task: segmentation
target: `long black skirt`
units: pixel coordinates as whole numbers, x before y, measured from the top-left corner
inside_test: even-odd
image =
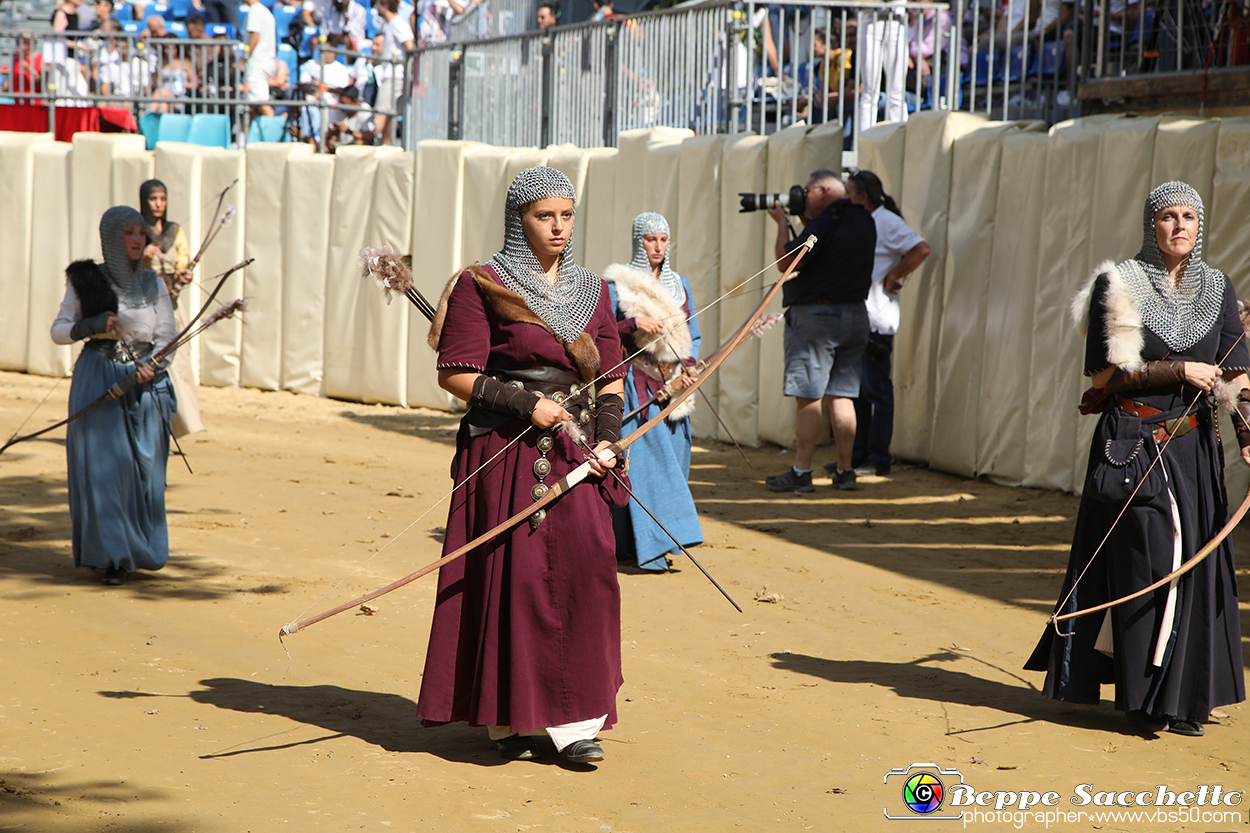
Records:
[[[1160,638],[1169,618],[1169,585],[1106,611],[1059,623],[1060,636],[1049,624],[1025,669],[1046,672],[1044,696],[1076,703],[1099,703],[1101,683],[1115,684],[1115,708],[1204,723],[1214,707],[1245,700],[1235,568],[1231,542],[1227,539],[1203,561],[1176,581],[1170,629]],[[1151,585],[1174,570],[1176,516],[1180,520],[1180,562],[1189,561],[1223,526],[1228,516],[1222,456],[1206,401],[1193,410],[1200,418],[1197,427],[1165,444],[1160,462],[1146,479],[1147,485],[1129,502],[1100,500],[1094,493],[1103,493],[1110,458],[1124,457],[1108,450],[1130,448],[1133,439],[1141,438],[1147,458],[1158,454],[1152,433],[1159,421],[1183,414],[1184,407],[1174,408],[1144,423],[1113,407],[1103,414],[1095,433],[1067,571],[1060,597],[1061,614],[1095,606]],[[1111,617],[1112,657],[1094,648],[1106,616]]]

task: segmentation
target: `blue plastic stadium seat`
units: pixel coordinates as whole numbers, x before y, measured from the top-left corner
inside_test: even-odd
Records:
[[[319,31],[318,27],[312,26],[305,26],[301,47],[300,54],[311,56],[315,54],[313,46],[315,40],[319,35]]]
[[[1062,64],[1065,48],[1065,41],[1059,40],[1043,44],[1040,50],[1039,63],[1039,76],[1044,79],[1053,79],[1059,71]]]
[[[298,7],[283,5],[274,8],[273,13],[275,24],[276,37],[279,42],[286,38],[289,30],[290,24],[301,13],[301,9]]]
[[[186,141],[191,144],[210,147],[229,148],[231,140],[231,124],[229,115],[219,114],[198,114],[193,117]]]
[[[220,35],[224,35],[231,40],[236,40],[237,33],[234,25],[225,23],[212,23],[206,25],[206,36],[212,38]]]
[[[158,126],[157,141],[168,141],[185,142],[190,131],[192,116],[183,114],[162,114],[159,120]]]
[[[128,21],[132,21],[134,14],[132,4],[123,2],[115,4],[112,17],[120,22]]]
[[[1025,46],[1011,46],[1006,63],[1006,80],[1013,83],[1021,80],[1025,74]],[[1001,65],[995,76],[995,80],[1002,80],[1004,73]]]
[[[191,0],[170,0],[168,4],[172,18],[176,20],[183,20],[191,13],[192,5]]]
[[[125,21],[121,23],[122,32],[132,34],[138,34],[143,30],[144,24],[138,21]]]
[[[144,12],[145,18],[150,16],[157,15],[163,17],[168,21],[173,19],[172,12],[168,4],[164,3],[156,3],[145,6]]]
[[[293,85],[298,79],[298,57],[293,47],[286,43],[279,43],[277,50],[277,58],[287,63],[289,70],[289,75]]]
[[[975,84],[980,85],[988,83],[992,76],[997,75],[997,67],[991,67],[990,62],[990,54],[989,50],[982,50],[977,52],[975,60]],[[1001,51],[996,51],[994,55],[995,59],[995,64],[1000,66],[1001,56]],[[968,73],[968,77],[971,82],[972,77],[972,73]]]
[[[139,123],[140,131],[144,136],[147,150],[154,150],[158,137],[161,114],[154,112],[150,112],[142,115]]]
[[[240,3],[238,7],[238,17],[241,28],[246,26],[246,20],[249,9],[248,3]]]
[[[258,116],[252,120],[247,137],[248,144],[255,142],[289,142],[289,135],[286,130],[287,116]]]
[[[176,37],[184,39],[188,37],[185,24],[177,21],[168,21],[166,24],[167,33],[172,37]]]
[[[277,0],[261,0],[262,3],[268,8],[272,10],[277,4]]]

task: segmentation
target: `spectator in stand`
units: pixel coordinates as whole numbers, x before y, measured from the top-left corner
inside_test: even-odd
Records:
[[[908,36],[909,50],[908,68],[918,71],[922,79],[926,79],[932,74],[932,64],[934,53],[940,50],[943,56],[943,68],[947,70],[946,61],[950,39],[954,30],[954,16],[947,10],[926,9],[918,12],[912,12]],[[966,66],[969,58],[967,48],[960,38],[960,66]],[[939,27],[941,31],[940,42],[937,33]]]
[[[346,34],[351,38],[350,43],[344,45],[350,50],[355,50],[366,41],[366,31],[367,15],[364,8],[353,0],[331,0],[324,8],[319,26],[319,34],[323,36]]]
[[[111,20],[114,8],[112,0],[96,0],[92,7],[94,14],[94,19],[88,28],[95,30],[102,29],[107,21]],[[80,26],[82,21],[80,18]]]
[[[238,0],[202,0],[197,8],[202,10],[204,20],[208,23],[228,24],[234,27],[236,32],[240,32],[240,23],[238,15]]]
[[[601,21],[619,16],[614,13],[612,0],[594,0],[595,11],[590,19],[593,21]]]
[[[80,8],[84,0],[61,0],[55,8],[50,20],[54,32],[75,31],[80,30]]]
[[[186,98],[197,86],[196,76],[190,58],[185,55],[182,47],[169,43],[160,45],[161,61],[158,87],[154,92],[156,98]],[[160,103],[155,105],[153,109],[162,112],[182,112],[183,106]]]
[[[188,39],[197,40],[206,39],[205,20],[200,15],[192,14],[185,19],[185,25]]]
[[[313,58],[313,46],[311,42],[306,44],[304,38],[304,24],[296,18],[289,25],[284,41],[287,45],[291,46],[297,57],[297,63],[302,63]]]
[[[538,7],[536,19],[537,28],[541,30],[551,28],[557,25],[558,13],[556,6],[550,3],[544,3]]]
[[[377,125],[369,104],[360,101],[356,86],[348,85],[338,92],[339,103],[346,107],[360,107],[360,110],[336,110],[332,118],[332,123],[327,133],[327,150],[331,152],[338,144],[356,144],[373,145]]]
[[[129,39],[115,36],[122,31],[120,23],[114,19],[106,19],[97,32],[106,38],[94,66],[93,77],[99,95],[125,97],[143,93],[144,82],[151,78],[151,70],[147,63],[137,55],[132,57],[129,53]]]
[[[168,38],[169,35],[165,27],[165,21],[163,17],[159,15],[151,15],[146,18],[145,23],[145,38],[154,38],[159,39]]]
[[[35,36],[27,31],[17,34],[10,72],[5,87],[5,92],[16,93],[41,93],[41,86],[43,60],[42,55],[33,50]],[[14,102],[18,104],[39,104],[41,100],[19,98]]]
[[[248,92],[248,99],[253,102],[264,101],[269,98],[269,83],[273,76],[277,50],[274,18],[271,11],[259,0],[247,0],[249,7],[246,28],[248,35],[244,77]],[[272,117],[273,109],[270,104],[254,105],[252,113]]]
[[[815,28],[812,33],[813,39],[812,50],[813,58],[808,73],[812,95],[810,113],[807,117],[809,123],[817,124],[826,122],[826,111],[832,115],[832,120],[837,122],[842,89],[848,81],[853,84],[851,56],[852,50],[848,47],[845,51],[840,47],[829,49],[826,43],[826,32],[824,28]],[[807,112],[807,97],[800,97],[800,116]],[[825,78],[826,54],[829,70],[827,82]]]
[[[1058,69],[1062,78],[1066,79],[1069,89],[1060,89],[1056,96],[1056,104],[1060,106],[1069,106],[1072,101],[1070,89],[1075,89],[1074,67],[1075,29],[1076,17],[1073,13],[1075,3],[1071,0],[1044,0],[1040,13],[1029,34],[1032,41],[1031,49],[1041,49],[1044,45],[1063,40],[1063,55]]]
[[[407,52],[416,48],[415,39],[406,19],[398,14],[398,0],[378,0],[380,12],[385,22],[382,47],[379,57],[401,60]],[[406,91],[401,89],[403,75],[402,68],[392,64],[379,64],[376,71],[381,73],[378,77],[377,109],[398,112],[401,106],[402,98]],[[378,112],[376,117],[377,133],[383,146],[389,144],[389,116]]]
[[[201,97],[212,99],[230,99],[236,97],[236,92],[240,86],[239,69],[233,58],[233,49],[231,40],[226,34],[219,34],[212,38],[220,43],[209,48],[209,55],[202,79],[203,85]],[[229,114],[229,105],[224,104],[206,105],[202,112],[221,114]]]
[[[888,8],[862,12],[860,16],[858,37],[859,53],[858,58],[862,63],[861,89],[858,104],[859,131],[864,131],[878,122],[879,102],[884,74],[885,104],[883,118],[889,122],[906,122],[908,113],[905,96],[905,85],[908,61],[906,39],[906,13],[903,3],[897,3]]]
[[[1026,3],[1022,0],[981,0],[982,26],[978,36],[978,51],[989,48],[991,40],[996,51],[1006,50],[1009,44],[1013,46],[1022,44],[1026,33]],[[993,11],[993,28],[990,30],[990,11],[995,4],[999,7]]]
[[[452,18],[465,12],[467,5],[462,5],[456,0],[420,0],[417,6],[418,14],[418,32],[422,44],[434,44],[446,42],[450,37],[450,27]],[[468,0],[469,5],[480,4],[481,0]]]

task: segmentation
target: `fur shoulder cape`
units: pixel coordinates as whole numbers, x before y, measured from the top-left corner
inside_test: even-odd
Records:
[[[1129,371],[1138,370],[1143,364],[1141,355],[1144,344],[1143,323],[1137,303],[1122,278],[1116,264],[1109,260],[1100,263],[1080,291],[1073,296],[1070,307],[1070,313],[1078,333],[1085,338],[1088,334],[1090,318],[1089,311],[1094,289],[1099,278],[1106,277],[1107,289],[1104,296],[1105,336],[1108,358],[1111,364],[1120,366]]]
[[[119,303],[116,294],[109,281],[100,266],[91,259],[73,261],[66,269],[66,276],[69,283],[74,289],[79,298],[82,318],[86,319],[102,312],[117,312]]]
[[[611,264],[604,272],[604,280],[615,285],[617,304],[629,319],[644,316],[659,319],[665,323],[666,331],[661,334],[649,334],[637,329],[632,335],[635,343],[653,363],[680,364],[693,357],[693,341],[683,310],[650,271],[638,269],[626,264]],[[639,359],[634,358],[635,372],[643,372],[657,380],[666,382],[661,389],[666,399],[674,394],[673,380],[662,380],[660,370],[648,362],[639,367]],[[691,396],[675,408],[667,418],[670,423],[677,423],[691,415],[697,403]]]
[[[521,296],[499,284],[480,264],[475,263],[461,270],[448,281],[440,298],[435,316],[432,321],[427,341],[430,347],[437,352],[446,316],[449,297],[459,280],[467,275],[471,277],[490,310],[504,321],[528,323],[541,327],[561,343],[574,366],[578,369],[583,382],[590,382],[598,376],[601,360],[598,349],[591,336],[583,331],[574,342],[565,342],[544,322],[530,310]]]
[[[629,319],[643,316],[659,319],[666,324],[665,334],[648,334],[638,330],[633,335],[636,345],[656,361],[681,363],[692,357],[692,338],[682,309],[658,280],[648,271],[641,270],[626,264],[611,264],[604,272],[605,281],[615,284],[617,301],[621,310]]]

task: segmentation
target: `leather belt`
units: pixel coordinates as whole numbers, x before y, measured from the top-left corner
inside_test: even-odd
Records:
[[[1199,414],[1191,414],[1163,421],[1153,433],[1156,444],[1161,445],[1170,438],[1182,436],[1199,425]],[[1126,413],[1146,421],[1163,413],[1162,411],[1127,398],[1116,395],[1117,405]]]

